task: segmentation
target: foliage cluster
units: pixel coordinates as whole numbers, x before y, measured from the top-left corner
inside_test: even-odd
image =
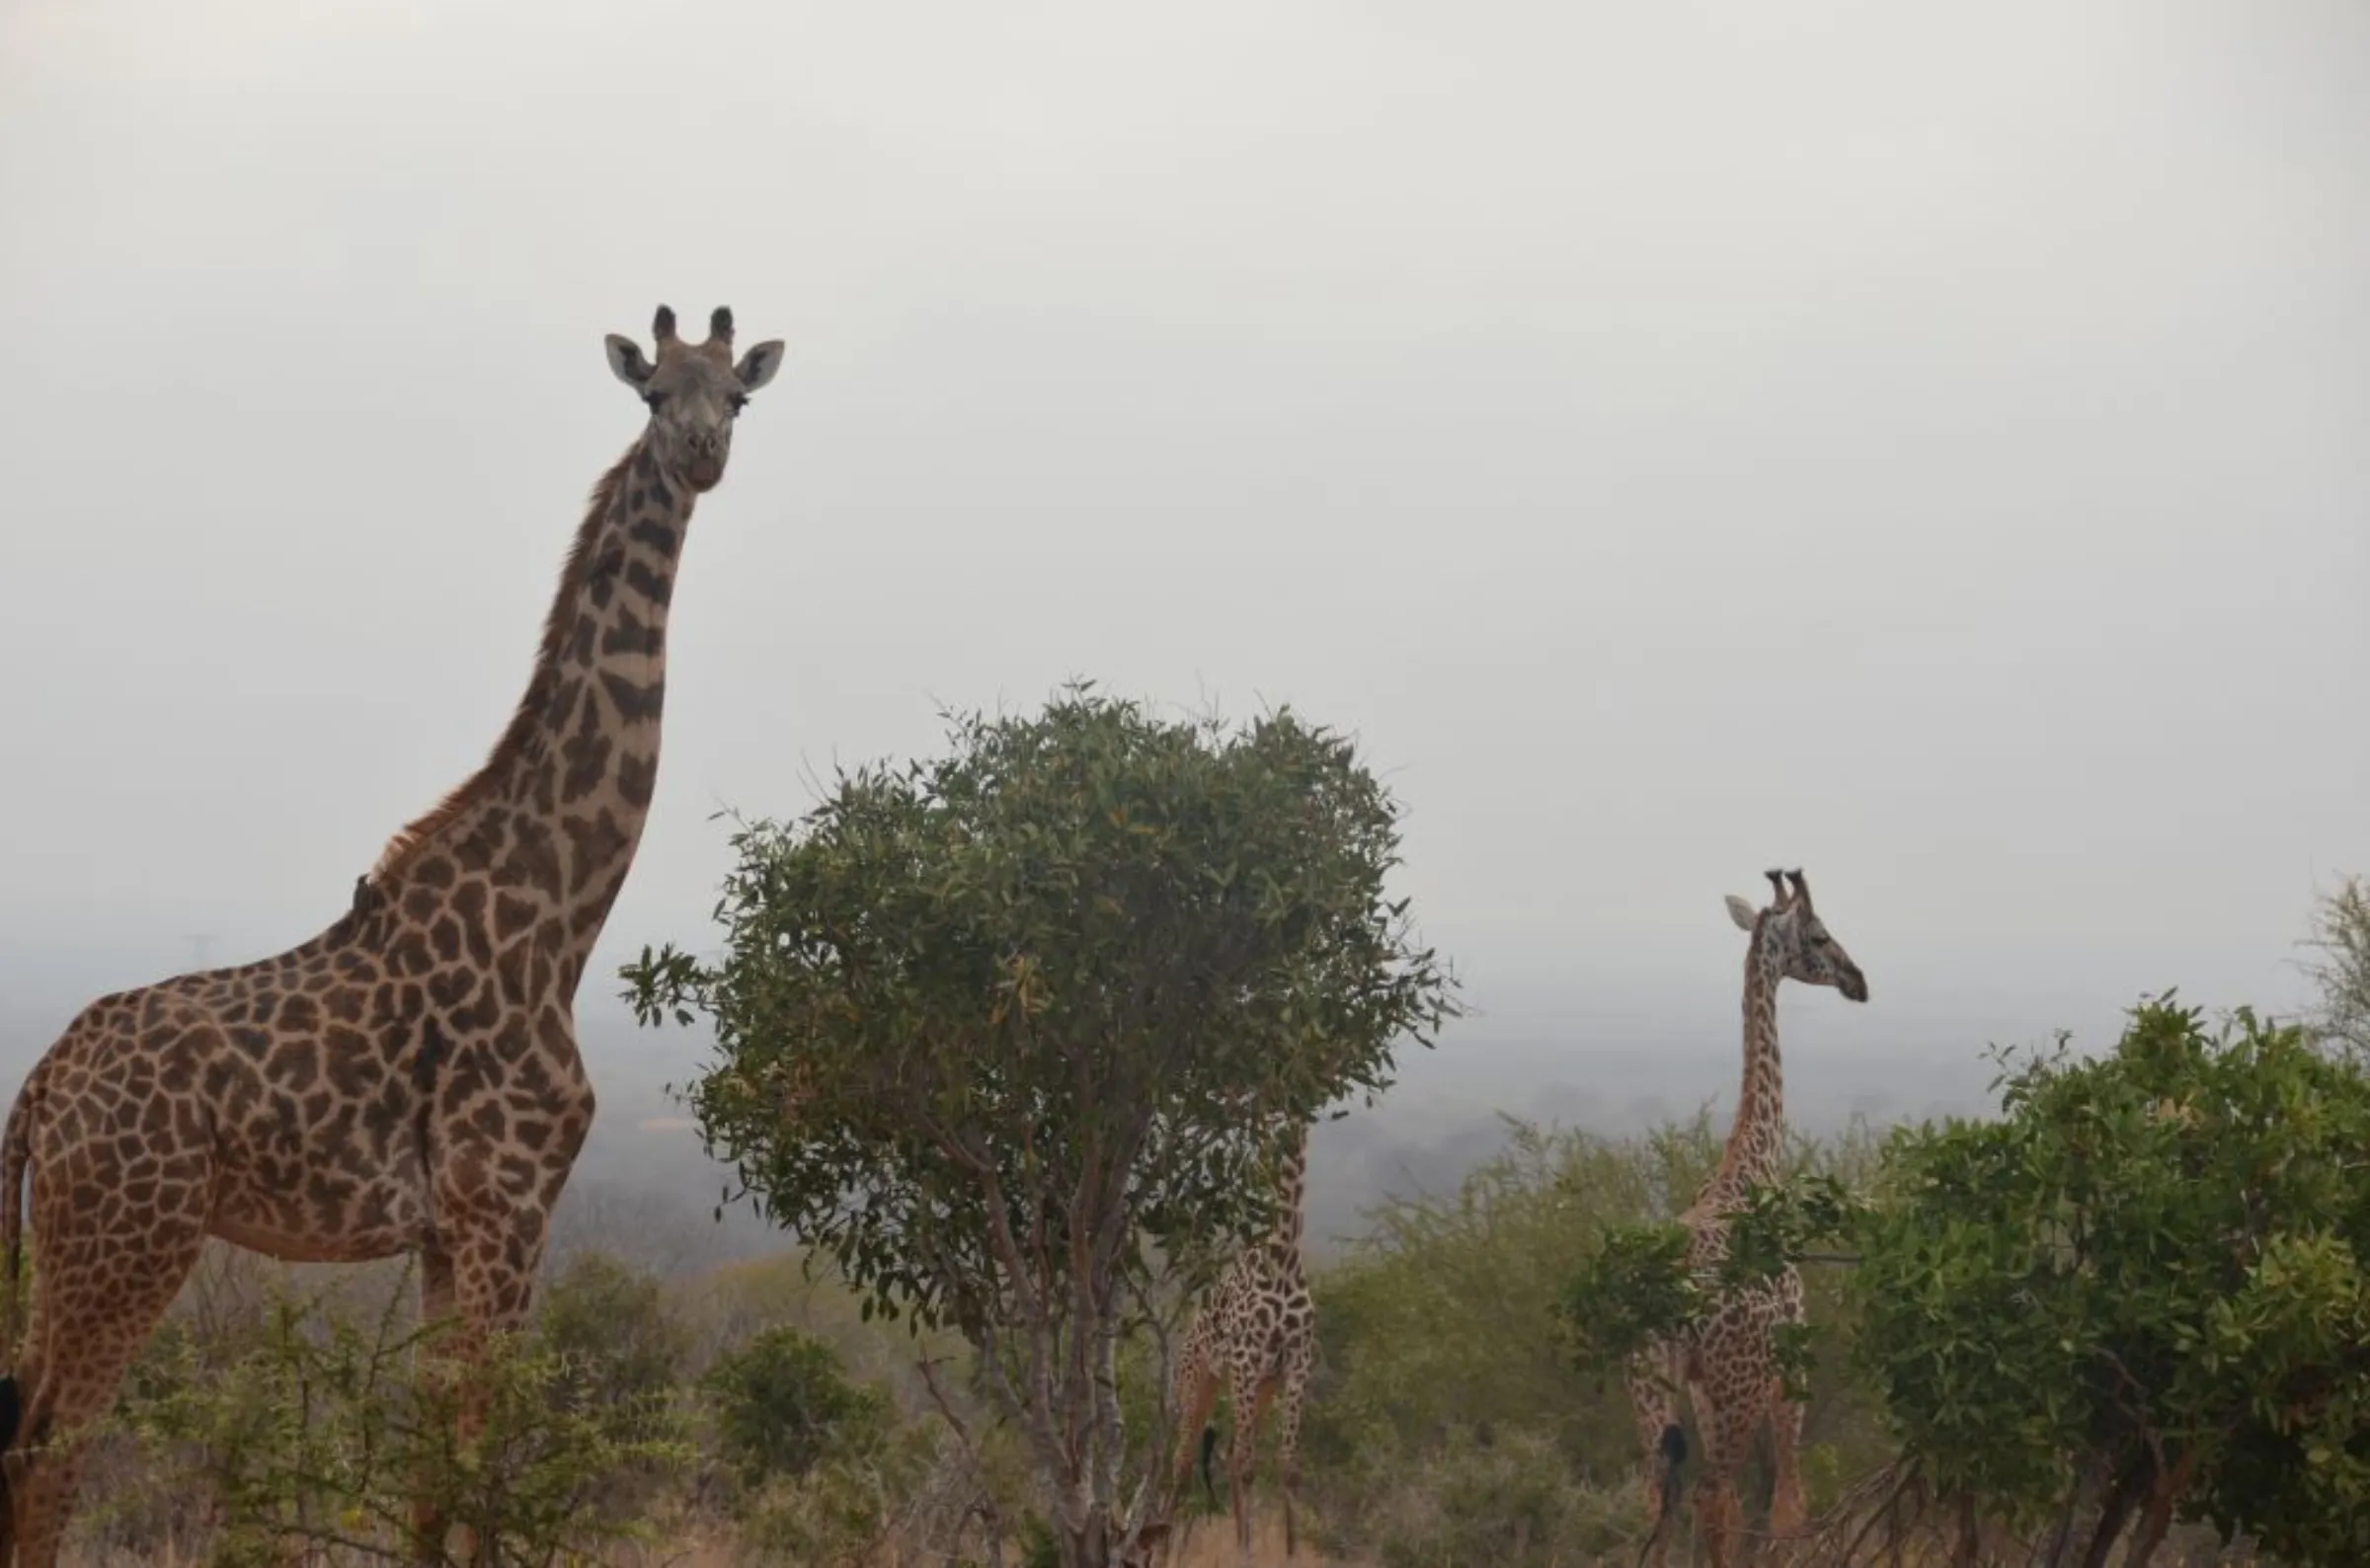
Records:
[[[675,1474],[690,1456],[676,1414],[662,1400],[623,1393],[589,1401],[581,1368],[545,1342],[498,1343],[480,1379],[484,1425],[467,1450],[454,1443],[458,1388],[444,1371],[441,1326],[410,1323],[398,1293],[373,1313],[357,1314],[318,1297],[275,1291],[229,1343],[195,1332],[185,1315],[152,1342],[118,1403],[118,1435],[176,1483],[167,1496],[198,1506],[161,1524],[204,1536],[213,1562],[276,1565],[293,1549],[391,1559],[404,1553],[413,1499],[424,1494],[446,1518],[491,1546],[502,1564],[544,1565],[591,1556],[644,1535],[649,1527],[620,1481]],[[94,1510],[86,1529],[121,1528],[104,1506]]]
[[[1903,1132],[1895,1140],[1879,1199],[1856,1223],[1859,1362],[1893,1417],[1907,1457],[1940,1493],[1971,1497],[2036,1525],[2081,1504],[2094,1540],[2159,1541],[2173,1520],[2202,1520],[2301,1563],[2370,1561],[2370,1290],[2360,1266],[2370,1253],[2370,1080],[2312,1050],[2303,1030],[2268,1027],[2244,1010],[2221,1031],[2168,1000],[2139,1007],[2115,1052],[2087,1061],[2056,1051],[2010,1063],[2000,1120]]]

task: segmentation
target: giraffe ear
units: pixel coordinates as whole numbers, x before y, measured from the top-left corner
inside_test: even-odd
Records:
[[[770,340],[752,347],[741,359],[735,371],[745,392],[757,390],[769,382],[777,372],[784,357],[784,343],[780,340]]]
[[[1759,914],[1748,902],[1736,896],[1730,895],[1725,900],[1727,909],[1736,926],[1748,932],[1753,930]]]
[[[639,389],[648,381],[655,368],[631,339],[611,333],[604,340],[607,359],[612,372],[627,385]]]

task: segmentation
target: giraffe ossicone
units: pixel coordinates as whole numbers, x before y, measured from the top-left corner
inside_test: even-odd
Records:
[[[1713,1568],[1728,1568],[1743,1552],[1743,1530],[1735,1475],[1761,1423],[1770,1423],[1776,1483],[1771,1512],[1771,1534],[1796,1534],[1807,1521],[1798,1462],[1804,1408],[1785,1397],[1776,1348],[1778,1327],[1804,1321],[1804,1292],[1798,1272],[1790,1266],[1769,1282],[1730,1292],[1689,1332],[1655,1342],[1628,1368],[1627,1384],[1641,1449],[1645,1496],[1653,1523],[1640,1562],[1665,1563],[1689,1449],[1678,1415],[1681,1389],[1691,1396],[1703,1452],[1696,1499],[1698,1535]],[[1743,1070],[1735,1118],[1720,1162],[1679,1220],[1690,1230],[1689,1265],[1700,1279],[1715,1272],[1727,1255],[1730,1218],[1747,1205],[1752,1187],[1775,1183],[1781,1174],[1783,1120],[1777,996],[1782,981],[1830,986],[1856,1003],[1868,999],[1866,978],[1820,918],[1801,871],[1768,871],[1774,901],[1762,909],[1733,895],[1724,901],[1734,922],[1749,933],[1743,995]]]
[[[461,1363],[524,1319],[554,1206],[592,1123],[595,1097],[577,1048],[572,1004],[587,962],[630,870],[656,787],[670,606],[694,500],[722,480],[739,412],[781,366],[783,344],[771,340],[733,359],[731,312],[716,311],[705,343],[684,343],[665,305],[654,316],[654,353],[611,335],[607,361],[649,409],[644,431],[596,484],[560,575],[524,693],[484,764],[430,811],[394,834],[336,921],[292,949],[246,965],[182,975],[91,1002],[28,1073],[0,1137],[0,1250],[7,1272],[0,1354],[14,1357],[0,1386],[1,1566],[54,1568],[86,1451],[72,1434],[111,1405],[122,1375],[179,1292],[208,1235],[291,1262],[362,1261],[410,1253],[422,1259],[422,1315],[456,1322]],[[20,1325],[20,1278],[27,1218],[40,1263]],[[434,1557],[441,1525],[424,1505],[415,1522],[421,1558]],[[480,1419],[463,1399],[463,1438]]]

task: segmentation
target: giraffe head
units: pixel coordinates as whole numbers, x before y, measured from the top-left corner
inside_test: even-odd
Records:
[[[1782,977],[1802,983],[1833,986],[1849,1000],[1865,1003],[1869,994],[1866,980],[1860,969],[1828,930],[1816,909],[1801,870],[1765,872],[1777,893],[1773,904],[1758,911],[1744,899],[1730,895],[1725,902],[1734,922],[1753,935],[1776,959]]]
[[[735,362],[732,355],[734,324],[730,308],[718,307],[712,314],[708,339],[694,346],[676,337],[674,312],[662,303],[654,319],[655,362],[629,338],[611,333],[605,340],[608,361],[614,373],[641,396],[651,411],[645,440],[664,472],[702,494],[720,482],[730,453],[733,425],[750,395],[773,379],[785,349],[780,339],[759,343]]]

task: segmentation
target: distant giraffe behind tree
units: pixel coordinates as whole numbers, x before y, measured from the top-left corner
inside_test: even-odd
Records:
[[[1789,1266],[1775,1281],[1731,1293],[1693,1332],[1652,1346],[1629,1371],[1627,1382],[1643,1453],[1647,1497],[1655,1522],[1644,1557],[1661,1568],[1674,1520],[1687,1442],[1678,1415],[1678,1389],[1690,1390],[1705,1451],[1697,1493],[1698,1534],[1714,1568],[1728,1568],[1744,1554],[1736,1473],[1760,1424],[1770,1422],[1776,1484],[1771,1513],[1772,1534],[1794,1535],[1807,1521],[1798,1461],[1804,1407],[1785,1398],[1776,1351],[1776,1329],[1804,1321],[1804,1292],[1798,1272]],[[1779,1178],[1784,1125],[1776,1000],[1781,980],[1832,986],[1853,1002],[1867,1000],[1865,977],[1817,915],[1802,873],[1770,871],[1776,902],[1759,912],[1739,897],[1726,900],[1733,921],[1751,934],[1745,963],[1742,1078],[1735,1120],[1720,1162],[1681,1220],[1691,1232],[1689,1265],[1700,1274],[1716,1269],[1727,1255],[1729,1217],[1747,1205],[1749,1189]]]
[[[731,312],[717,309],[705,343],[684,343],[665,306],[655,316],[656,360],[623,336],[607,338],[608,363],[650,409],[643,433],[599,481],[562,571],[525,692],[483,767],[390,841],[343,916],[294,949],[247,965],[189,974],[92,1002],[30,1071],[0,1137],[0,1249],[8,1270],[0,1351],[16,1351],[28,1173],[35,1272],[22,1348],[0,1389],[7,1546],[20,1568],[54,1568],[85,1454],[78,1431],[110,1408],[121,1378],[189,1275],[208,1234],[286,1261],[358,1261],[418,1253],[424,1317],[457,1317],[462,1364],[523,1320],[553,1208],[592,1123],[595,1099],[577,1047],[572,1004],[585,967],[631,867],[656,785],[670,602],[694,501],[724,477],[736,416],[780,367],[782,344],[768,341],[733,361]],[[421,1558],[434,1558],[444,1530],[423,1504],[415,1521]],[[462,1438],[474,1437],[482,1401],[464,1397]]]
[[[1287,1557],[1297,1554],[1296,1509],[1301,1436],[1315,1352],[1315,1312],[1302,1257],[1307,1126],[1301,1127],[1279,1167],[1278,1216],[1270,1233],[1239,1255],[1212,1289],[1181,1342],[1172,1376],[1172,1399],[1177,1415],[1169,1503],[1172,1512],[1189,1480],[1198,1436],[1206,1483],[1216,1442],[1215,1428],[1209,1425],[1223,1380],[1234,1428],[1228,1460],[1229,1495],[1239,1560],[1248,1564],[1251,1550],[1251,1496],[1258,1427],[1271,1399],[1276,1405]]]

